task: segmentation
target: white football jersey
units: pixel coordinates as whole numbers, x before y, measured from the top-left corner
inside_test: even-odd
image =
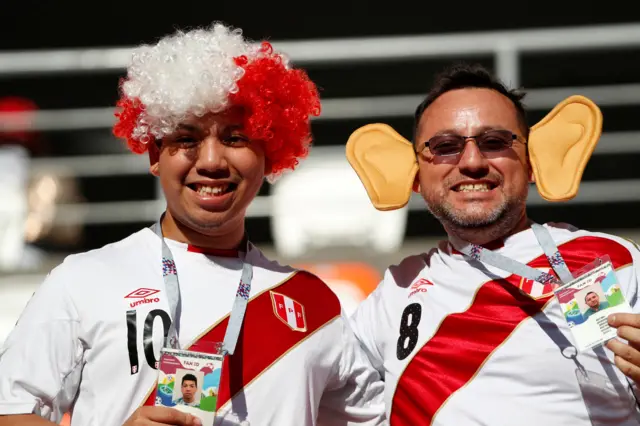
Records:
[[[354,331],[366,348],[373,363],[382,373],[386,386],[385,397],[390,424],[394,426],[415,425],[489,425],[493,426],[588,425],[640,425],[635,386],[614,366],[612,352],[603,347],[578,354],[572,341],[572,335],[552,288],[489,266],[469,260],[455,249],[463,247],[452,240],[443,242],[427,253],[405,258],[400,264],[389,267],[380,285],[359,307],[352,318]],[[633,243],[613,236],[579,230],[560,224],[546,224],[571,272],[578,270],[600,257],[607,254],[613,263],[622,292],[634,311],[638,313],[638,272],[640,253]],[[502,246],[494,249],[498,253],[547,272],[553,272],[532,230],[528,229],[505,239]]]
[[[120,426],[140,405],[154,405],[159,355],[171,318],[163,280],[161,241],[151,229],[146,228],[121,241],[90,252],[71,256],[51,272],[27,305],[16,326],[0,350],[0,415],[35,413],[57,423],[66,411],[72,411],[72,426]],[[322,281],[309,273],[281,266],[268,260],[254,246],[246,257],[253,266],[252,286],[242,329],[234,355],[226,357],[218,394],[216,426],[238,424],[292,426],[324,424],[332,425],[385,424],[383,393],[384,385],[357,342],[342,312],[338,299]],[[173,254],[178,272],[182,297],[182,314],[180,320],[180,341],[182,348],[197,351],[210,351],[212,342],[222,342],[242,270],[241,259],[215,256],[193,251],[187,244],[165,239]]]

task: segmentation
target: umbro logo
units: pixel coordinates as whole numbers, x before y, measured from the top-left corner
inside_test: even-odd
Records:
[[[153,289],[147,288],[140,288],[125,296],[125,298],[144,298],[150,296],[159,292],[160,290]]]
[[[148,288],[140,288],[125,296],[124,298],[138,299],[130,303],[130,307],[133,308],[142,304],[155,303],[160,302],[160,299],[157,297],[150,297],[160,292],[160,290]]]
[[[421,278],[416,281],[409,287],[410,291],[409,298],[416,294],[416,293],[427,292],[428,285],[429,286],[433,286],[432,282],[424,278]]]

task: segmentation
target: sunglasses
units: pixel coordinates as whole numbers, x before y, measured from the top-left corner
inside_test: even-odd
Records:
[[[478,135],[473,136],[449,135],[437,135],[427,141],[419,152],[425,154],[427,149],[435,156],[447,156],[458,155],[464,150],[467,140],[474,139],[480,151],[484,153],[493,153],[502,151],[511,148],[513,141],[518,139],[518,136],[507,130],[491,130]]]

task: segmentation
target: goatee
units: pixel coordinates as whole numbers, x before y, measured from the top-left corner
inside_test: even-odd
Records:
[[[447,202],[441,203],[431,203],[427,201],[427,210],[440,221],[448,232],[453,234],[465,241],[478,244],[484,244],[502,237],[510,233],[517,225],[525,213],[526,194],[524,197],[516,197],[504,200],[501,204],[488,211],[480,206],[471,206],[463,211],[457,210]]]

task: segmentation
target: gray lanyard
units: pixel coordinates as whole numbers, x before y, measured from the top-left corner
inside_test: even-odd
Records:
[[[474,244],[468,244],[459,250],[466,255],[478,261],[482,262],[500,269],[540,283],[545,284],[556,281],[554,275],[543,272],[507,257]],[[541,225],[533,223],[532,226],[533,231],[550,264],[562,282],[566,284],[574,278],[567,266],[549,232],[546,228]]]
[[[163,237],[160,222],[151,227],[162,242],[162,271],[169,304],[170,314],[172,320],[163,346],[174,349],[180,349],[179,336],[181,305],[181,297],[177,270],[173,256]],[[223,355],[233,355],[241,329],[250,293],[253,274],[252,265],[246,261],[251,245],[248,242],[240,280],[234,301],[224,338],[222,349]]]

